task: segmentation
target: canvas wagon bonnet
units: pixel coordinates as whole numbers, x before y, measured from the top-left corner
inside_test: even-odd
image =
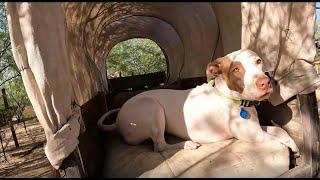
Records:
[[[10,2],[6,4],[10,35],[14,58],[19,69],[29,98],[46,135],[45,153],[53,167],[64,169],[67,177],[100,177],[139,176],[148,171],[150,176],[190,176],[205,177],[213,174],[219,176],[219,172],[212,172],[217,167],[221,167],[217,158],[211,168],[210,163],[201,165],[202,169],[206,168],[207,174],[192,169],[196,162],[182,166],[173,166],[182,158],[189,158],[192,154],[179,154],[169,157],[152,154],[150,149],[141,147],[127,147],[114,135],[105,134],[97,129],[96,122],[102,114],[116,106],[116,102],[124,103],[118,99],[127,95],[120,90],[127,87],[119,87],[120,82],[132,82],[132,86],[139,84],[134,77],[108,81],[106,74],[106,56],[115,44],[128,39],[139,37],[151,39],[161,47],[167,58],[168,74],[154,74],[143,76],[142,79],[156,79],[168,85],[177,83],[178,89],[185,89],[206,82],[205,73],[206,66],[210,61],[242,48],[248,48],[258,53],[266,62],[266,71],[273,71],[276,82],[275,92],[268,102],[261,103],[258,108],[261,124],[270,124],[272,120],[286,130],[299,146],[302,155],[299,159],[290,158],[290,167],[281,176],[286,177],[313,177],[319,172],[319,126],[316,101],[314,92],[320,82],[313,63],[316,52],[314,37],[316,17],[315,12],[315,2],[295,3],[281,3],[277,2],[251,3],[240,2],[230,3],[129,3],[95,3],[91,2],[67,3]],[[254,157],[241,169],[259,168],[259,164],[248,164],[250,162],[258,162],[260,157]],[[221,151],[236,141],[220,143]],[[241,161],[232,160],[227,167]],[[273,163],[266,168],[277,165],[277,160]],[[288,150],[282,152],[288,156]],[[147,84],[154,81],[146,80]],[[201,164],[201,160],[196,161]]]

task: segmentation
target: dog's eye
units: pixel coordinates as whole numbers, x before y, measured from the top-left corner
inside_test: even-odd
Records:
[[[233,71],[235,72],[239,72],[239,68],[234,68]]]
[[[256,62],[256,64],[261,64],[262,62],[261,58],[260,60],[259,58]]]

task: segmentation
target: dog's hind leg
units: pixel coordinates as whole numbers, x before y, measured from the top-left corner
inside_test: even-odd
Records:
[[[167,149],[192,149],[190,150],[196,149],[201,145],[195,142],[191,141],[184,141],[179,143],[173,144],[167,144],[164,137],[165,128],[165,124],[166,122],[164,110],[160,104],[159,103],[157,108],[155,108],[154,116],[155,115],[153,120],[155,121],[155,122],[151,128],[152,133],[151,134],[151,139],[153,140],[154,144],[154,151],[156,152],[160,152]]]
[[[192,141],[184,141],[179,143],[173,144],[167,144],[164,138],[164,134],[162,133],[160,133],[152,137],[152,139],[154,143],[154,151],[156,152],[160,152],[169,149],[187,149],[192,150],[196,149],[200,146],[201,146],[200,144]]]
[[[120,111],[118,117],[118,127],[120,132],[123,136],[125,140],[128,144],[135,145],[139,144],[146,140],[146,139],[151,138],[154,144],[154,151],[157,152],[162,151],[166,149],[195,149],[201,145],[191,141],[187,141],[175,144],[167,144],[164,137],[166,122],[165,113],[163,108],[161,104],[156,100],[152,98],[148,97],[142,97],[135,100],[124,105]]]
[[[167,144],[164,138],[164,134],[160,133],[159,134],[152,137],[152,139],[154,143],[154,151],[156,152],[160,152],[169,149],[187,149],[192,150],[196,149],[200,146],[201,146],[200,144],[192,141],[184,141],[179,143],[173,144]]]

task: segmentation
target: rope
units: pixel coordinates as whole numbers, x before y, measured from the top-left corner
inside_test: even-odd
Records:
[[[211,61],[211,63],[214,56],[215,55],[219,40],[220,40],[220,29],[218,19],[217,21],[218,33],[218,37],[217,38],[215,47],[212,55]]]

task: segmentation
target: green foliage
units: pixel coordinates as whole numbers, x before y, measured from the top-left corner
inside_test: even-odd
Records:
[[[107,57],[107,72],[109,79],[116,71],[120,71],[122,76],[128,76],[148,73],[162,71],[166,71],[166,59],[160,47],[156,43],[151,40],[142,38],[136,38],[134,39],[130,39],[119,43],[112,48]]]
[[[9,79],[13,77],[17,77],[19,74],[18,68],[14,62],[12,53],[10,39],[7,24],[6,14],[5,9],[4,2],[1,2],[0,5],[0,86],[4,83]]]
[[[2,94],[0,94],[0,112],[8,114],[8,113],[12,115],[13,111],[16,116],[21,119],[22,112],[27,105],[30,105],[30,102],[27,96],[21,77],[21,75],[14,61],[12,53],[9,33],[4,2],[0,2],[0,89],[5,88],[8,99],[9,107],[14,107],[9,110],[4,111],[4,105],[3,101]],[[3,120],[3,118],[0,118],[0,125]]]
[[[315,39],[319,39],[320,37],[320,25],[318,21],[316,23],[316,28]]]
[[[5,6],[4,2],[0,2],[0,32],[4,32],[7,31],[6,25],[7,27],[7,22],[6,15]]]

